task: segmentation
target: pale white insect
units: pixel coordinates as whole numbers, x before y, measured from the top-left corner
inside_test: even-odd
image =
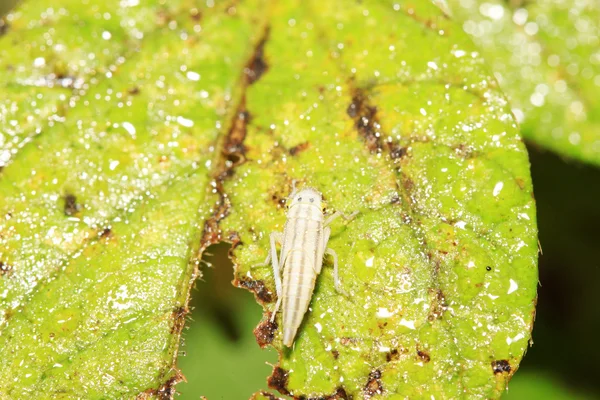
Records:
[[[288,200],[289,208],[287,214],[287,219],[283,233],[277,232],[271,233],[270,238],[271,249],[263,265],[267,265],[271,259],[278,299],[270,321],[273,321],[279,308],[283,303],[283,342],[285,346],[291,347],[299,327],[309,306],[315,285],[316,279],[322,268],[324,254],[332,255],[334,266],[334,286],[338,292],[345,294],[341,287],[338,272],[338,258],[334,250],[326,247],[332,230],[327,226],[336,218],[340,216],[349,219],[355,216],[357,212],[347,216],[337,211],[326,219],[323,214],[322,195],[314,189],[306,188],[298,192],[294,188]],[[281,243],[281,250],[279,259],[277,254],[276,243]]]

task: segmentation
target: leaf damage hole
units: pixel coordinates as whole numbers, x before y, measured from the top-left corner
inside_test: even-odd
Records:
[[[189,307],[190,315],[182,308],[176,308],[173,313],[175,325],[180,326],[185,316],[187,330],[182,337],[182,345],[186,352],[178,363],[184,373],[192,382],[197,381],[197,385],[183,385],[177,389],[185,395],[204,395],[211,399],[215,393],[223,392],[222,381],[215,380],[214,353],[205,351],[207,347],[216,346],[226,351],[228,369],[227,374],[233,376],[242,376],[249,370],[265,372],[253,384],[260,388],[270,369],[264,366],[266,362],[275,362],[272,352],[260,350],[253,342],[252,325],[262,314],[262,310],[246,291],[238,289],[232,282],[234,276],[234,265],[231,255],[233,249],[241,243],[238,235],[234,232],[227,235],[228,242],[222,241],[204,248],[200,262],[201,276],[192,292]],[[208,335],[211,339],[204,339],[208,330],[215,332]],[[201,392],[192,392],[200,387]],[[251,377],[244,378],[253,381]]]

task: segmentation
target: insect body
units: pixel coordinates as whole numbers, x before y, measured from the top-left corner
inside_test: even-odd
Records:
[[[289,207],[287,218],[283,233],[273,232],[270,237],[271,249],[265,264],[272,260],[273,268],[278,299],[272,317],[272,321],[283,302],[283,342],[285,346],[291,347],[299,327],[308,308],[315,285],[316,279],[322,268],[324,254],[330,254],[333,258],[335,287],[338,292],[342,292],[339,281],[337,256],[335,252],[327,247],[331,230],[328,226],[337,216],[344,216],[338,211],[325,220],[322,208],[322,195],[314,189],[302,189],[299,193],[294,190],[288,201]],[[277,253],[276,242],[281,243],[281,251],[279,260]],[[345,218],[351,218],[355,213]]]

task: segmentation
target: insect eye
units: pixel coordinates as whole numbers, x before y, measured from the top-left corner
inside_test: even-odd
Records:
[[[314,198],[310,198],[310,201],[311,203],[314,202]]]

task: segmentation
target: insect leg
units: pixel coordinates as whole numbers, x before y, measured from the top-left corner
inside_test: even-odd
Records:
[[[344,291],[341,287],[341,283],[339,279],[338,257],[337,256],[336,252],[332,249],[331,248],[327,248],[326,250],[326,254],[328,254],[332,256],[334,263],[334,286],[337,292],[338,292],[344,295],[348,296],[348,293]]]
[[[327,226],[333,221],[337,218],[341,216],[342,217],[346,220],[349,220],[353,218],[357,215],[359,211],[357,210],[350,214],[351,215],[346,215],[339,211],[337,211],[326,219],[323,226]]]
[[[270,236],[271,251],[267,259],[272,259],[272,264],[277,295],[279,299],[282,292],[282,286],[280,273],[280,269],[276,246],[277,242],[281,243],[283,234],[279,232],[272,232]]]
[[[270,254],[267,257],[267,259],[271,258],[273,270],[276,289],[277,299],[276,305],[271,317],[271,322],[273,322],[275,318],[277,312],[281,304],[282,297],[282,293],[281,270],[277,254],[276,242],[282,243],[283,234],[279,232],[272,232],[270,236],[271,250]]]

